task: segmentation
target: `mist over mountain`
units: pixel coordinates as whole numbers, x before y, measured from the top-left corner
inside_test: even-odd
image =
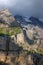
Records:
[[[18,14],[24,16],[30,16],[28,17],[33,16],[39,18],[43,18],[43,1],[41,0],[21,0],[23,1],[19,0],[0,0],[0,9],[8,8],[11,12],[13,15],[17,15]]]

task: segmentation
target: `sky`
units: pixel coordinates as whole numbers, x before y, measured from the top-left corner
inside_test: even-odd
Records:
[[[42,18],[43,20],[43,0],[0,0],[0,10],[3,9],[8,8],[13,15],[18,15],[16,14],[20,15],[25,16],[31,17],[29,16],[34,16],[40,18]]]

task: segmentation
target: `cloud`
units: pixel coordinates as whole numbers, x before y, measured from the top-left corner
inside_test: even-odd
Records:
[[[12,6],[12,4],[10,0],[0,0],[0,5],[6,7]]]
[[[25,16],[33,16],[41,18],[43,18],[43,0],[0,0],[0,9],[3,8],[9,8],[13,15],[14,14],[19,14]]]

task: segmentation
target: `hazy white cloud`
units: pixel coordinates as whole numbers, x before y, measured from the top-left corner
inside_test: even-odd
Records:
[[[14,14],[18,14],[26,16],[33,16],[31,15],[38,17],[43,17],[43,0],[0,0],[0,9],[3,8],[9,8],[12,13]]]
[[[0,5],[3,5],[1,6],[6,5],[8,6],[9,2],[8,0],[7,0],[0,0]]]

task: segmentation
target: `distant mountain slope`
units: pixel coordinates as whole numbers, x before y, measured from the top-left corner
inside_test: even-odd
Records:
[[[28,19],[32,21],[31,24],[36,25],[43,27],[43,22],[41,22],[38,18],[32,17],[31,17]]]
[[[17,21],[19,21],[20,24],[25,25],[31,24],[32,25],[36,26],[43,27],[43,22],[42,22],[37,18],[33,17],[33,16],[29,18],[18,15],[16,15],[14,16]]]
[[[13,16],[17,19],[22,21],[23,19],[23,17],[19,15],[17,15]]]
[[[15,15],[14,17],[18,22],[19,20],[19,22],[23,27],[23,25],[27,25],[30,24],[31,21],[26,18],[28,17],[24,17],[19,15]]]
[[[14,18],[21,23],[24,23],[25,22],[24,17],[23,17],[19,15],[15,15]]]

